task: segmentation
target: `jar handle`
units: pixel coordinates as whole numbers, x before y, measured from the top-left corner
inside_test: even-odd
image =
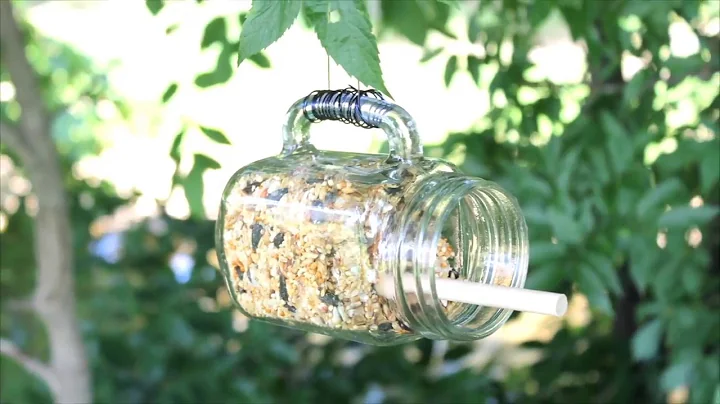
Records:
[[[390,160],[401,161],[408,163],[423,157],[423,148],[417,130],[415,122],[406,110],[394,103],[366,95],[371,94],[375,95],[380,93],[369,91],[360,91],[351,89],[316,91],[294,103],[286,115],[286,120],[283,130],[283,155],[288,155],[300,150],[316,150],[309,140],[309,130],[312,123],[327,120],[335,120],[356,125],[365,128],[379,128],[383,129],[388,139]]]

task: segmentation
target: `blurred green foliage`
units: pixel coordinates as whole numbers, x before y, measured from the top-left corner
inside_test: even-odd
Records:
[[[202,218],[202,171],[220,167],[212,158],[195,153],[193,170],[182,177],[177,170],[172,182],[183,186],[194,216],[184,222],[164,215],[133,224],[127,231],[102,235],[91,233],[92,224],[134,200],[119,197],[109,184],[88,184],[71,176],[71,166],[84,152],[96,152],[101,145],[85,148],[75,133],[92,133],[96,97],[113,98],[102,75],[90,75],[92,64],[68,48],[32,33],[28,51],[41,79],[48,104],[57,112],[55,135],[66,168],[77,256],[78,306],[94,376],[96,402],[230,402],[507,403],[666,402],[671,391],[686,386],[690,394],[681,401],[696,403],[720,402],[720,220],[718,216],[720,170],[718,36],[707,36],[705,27],[720,16],[714,1],[575,0],[487,1],[469,5],[459,1],[382,1],[379,38],[394,33],[425,49],[429,31],[481,44],[482,54],[451,54],[449,50],[426,48],[423,60],[446,57],[445,84],[458,74],[469,74],[493,102],[491,110],[469,133],[454,133],[441,145],[425,147],[428,156],[454,156],[466,173],[494,180],[518,197],[530,228],[531,258],[527,287],[587,296],[592,317],[583,325],[567,320],[551,340],[525,343],[541,354],[537,364],[498,376],[489,371],[493,361],[479,369],[461,366],[473,351],[473,345],[421,341],[402,347],[374,348],[350,342],[312,339],[297,331],[251,322],[246,330],[237,332],[220,277],[210,264],[214,224]],[[588,73],[581,84],[560,84],[533,77],[528,52],[542,23],[558,12],[569,24],[573,38],[586,44]],[[11,217],[0,242],[3,251],[0,282],[3,302],[25,295],[32,286],[31,216],[27,214],[28,195],[19,195],[20,208]],[[242,54],[242,38],[227,38],[226,18],[249,23],[253,13],[218,17],[207,23],[201,47],[222,47],[215,70],[197,73],[196,86],[220,85],[231,78],[237,53],[263,67],[270,63],[262,53]],[[9,304],[3,304],[1,332],[39,359],[48,355],[43,330],[32,316],[13,311]],[[0,400],[5,403],[43,402],[49,400],[44,388],[15,363],[3,357]],[[671,55],[669,29],[672,23],[687,23],[699,40],[700,51],[684,58]],[[648,63],[628,81],[622,77],[621,60],[625,53],[642,57]],[[169,264],[180,256],[190,260],[193,270],[187,282],[179,282]],[[469,30],[463,36],[448,29],[451,13],[461,13]],[[227,144],[226,136],[211,128],[201,128],[210,140]],[[178,134],[169,155],[178,163],[184,130]],[[17,119],[12,102],[2,103],[2,120]],[[303,9],[300,18],[314,27],[321,17]],[[275,35],[282,35],[286,21],[276,9]],[[162,0],[146,1],[152,14],[162,13]],[[350,72],[368,60],[355,58],[342,65]],[[688,109],[692,112],[679,124],[670,115]],[[179,87],[172,83],[161,99],[167,103]],[[90,253],[96,249],[117,251],[117,257]],[[316,0],[306,2],[311,8],[328,4]],[[88,108],[70,108],[84,102]]]

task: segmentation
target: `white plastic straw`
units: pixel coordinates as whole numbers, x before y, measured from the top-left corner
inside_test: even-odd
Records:
[[[566,295],[556,293],[526,289],[484,284],[464,280],[443,278],[435,278],[436,291],[439,299],[469,304],[556,316],[561,317],[566,313],[568,304]],[[378,291],[385,296],[394,294],[394,286],[392,277],[384,276],[379,279]],[[415,278],[410,274],[404,275],[403,283],[406,287],[405,292],[415,292]],[[425,277],[422,281],[422,291],[430,291],[429,279]]]

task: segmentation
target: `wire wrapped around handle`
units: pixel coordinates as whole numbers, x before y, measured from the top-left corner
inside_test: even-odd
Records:
[[[315,91],[295,102],[288,111],[283,129],[283,155],[289,155],[298,152],[308,152],[313,153],[317,151],[310,141],[310,128],[313,123],[328,120],[344,122],[363,128],[380,128],[386,133],[389,146],[389,160],[410,163],[415,160],[423,158],[423,149],[414,120],[407,111],[398,105],[384,99],[381,93],[375,90],[359,90],[352,87],[339,90],[323,90]]]
[[[311,122],[317,122],[325,120],[332,120],[350,124],[367,129],[380,127],[382,114],[388,111],[390,106],[377,106],[364,114],[361,106],[364,100],[363,97],[370,97],[381,100],[384,100],[383,94],[376,90],[360,90],[350,86],[348,88],[340,90],[318,90],[313,92],[304,98],[302,107],[304,116]]]

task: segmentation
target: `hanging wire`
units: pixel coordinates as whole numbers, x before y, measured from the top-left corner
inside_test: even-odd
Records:
[[[331,86],[331,81],[330,77],[331,73],[331,59],[328,53],[327,55],[327,89],[330,90]]]
[[[383,107],[375,105],[373,110],[367,111],[363,114],[361,109],[363,97],[370,97],[380,100],[384,100],[383,94],[374,89],[362,90],[351,86],[341,90],[316,90],[304,98],[302,107],[304,116],[311,122],[316,122],[326,120],[338,121],[351,124],[363,128],[375,128],[379,127]]]

